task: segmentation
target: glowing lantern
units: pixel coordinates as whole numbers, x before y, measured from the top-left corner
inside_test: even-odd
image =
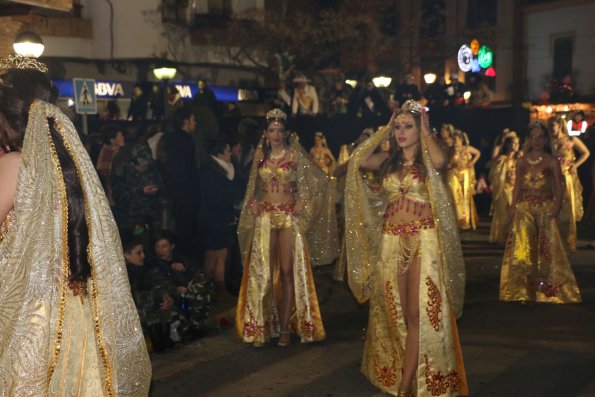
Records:
[[[490,77],[494,77],[496,76],[496,72],[494,68],[495,67],[490,67],[486,70],[485,75],[485,76]]]
[[[458,61],[458,65],[463,72],[468,72],[471,68],[471,64],[473,57],[473,55],[471,49],[466,45],[462,45],[459,50],[457,59]]]
[[[477,73],[481,71],[481,68],[479,62],[477,58],[474,58],[471,62],[471,70],[473,73]]]
[[[486,69],[492,65],[493,61],[493,54],[490,48],[484,45],[485,46],[482,46],[478,53],[478,58],[479,64],[482,68]]]

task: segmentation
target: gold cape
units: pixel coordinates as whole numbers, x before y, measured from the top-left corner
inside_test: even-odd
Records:
[[[329,184],[329,178],[313,161],[301,145],[296,134],[292,133],[289,138],[291,150],[294,154],[296,161],[299,165],[296,170],[297,176],[296,181],[297,185],[296,202],[304,202],[304,209],[300,214],[298,218],[300,230],[306,237],[311,261],[313,266],[329,264],[337,257],[339,251],[338,244],[338,236],[334,200],[334,191]],[[238,234],[240,247],[244,263],[248,262],[257,217],[252,214],[249,207],[249,202],[253,197],[260,199],[261,195],[258,171],[258,164],[264,156],[264,136],[260,141],[256,149],[238,226]]]
[[[354,151],[349,164],[345,202],[346,206],[346,239],[349,284],[358,301],[370,300],[370,309],[361,371],[376,387],[395,396],[401,384],[407,333],[398,287],[397,269],[401,263],[400,240],[405,237],[382,233],[382,223],[387,200],[383,191],[376,193],[367,187],[359,171],[360,164],[392,130],[387,125]],[[422,157],[428,173],[426,182],[432,207],[435,228],[420,231],[420,268],[419,307],[420,311],[418,368],[412,386],[418,396],[445,396],[466,395],[468,391],[455,318],[461,315],[464,295],[464,267],[453,206],[441,174],[432,167],[425,139],[422,138]]]
[[[346,221],[346,237],[349,285],[356,298],[360,303],[368,300],[370,296],[370,284],[374,268],[379,259],[383,217],[387,204],[387,199],[382,191],[374,192],[366,183],[359,170],[361,164],[392,130],[391,126],[384,126],[370,138],[356,148],[350,159],[347,176],[345,195]],[[422,158],[428,173],[427,184],[439,241],[439,250],[442,261],[444,282],[450,305],[457,319],[461,316],[464,298],[465,270],[454,207],[450,193],[444,182],[442,173],[434,169],[430,161],[425,137],[421,137]]]
[[[492,218],[489,241],[492,243],[498,243],[504,245],[510,229],[511,221],[508,215],[508,208],[512,201],[512,195],[514,187],[514,176],[516,159],[507,157],[500,159],[491,167],[489,176],[492,188],[492,204],[491,206]]]
[[[31,105],[22,152],[22,161],[9,228],[0,245],[0,396],[27,395],[148,396],[151,367],[137,312],[130,293],[130,288],[118,233],[107,199],[92,163],[71,122],[57,107],[38,100]],[[67,284],[69,274],[67,224],[68,210],[64,181],[49,129],[48,118],[54,119],[57,130],[76,166],[83,190],[90,241],[88,252],[92,273],[88,281],[88,295],[83,298],[73,295]]]

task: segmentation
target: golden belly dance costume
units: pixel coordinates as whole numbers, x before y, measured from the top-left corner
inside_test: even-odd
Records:
[[[37,100],[31,105],[25,138],[21,153],[23,165],[20,169],[14,207],[4,223],[0,245],[0,396],[148,396],[151,367],[137,312],[132,299],[118,232],[100,181],[72,123],[57,107]],[[88,255],[92,274],[86,283],[69,284],[68,209],[64,179],[48,126],[48,117],[54,120],[58,133],[75,164],[83,191],[89,236]]]
[[[500,158],[490,171],[490,178],[492,189],[492,218],[489,241],[493,243],[505,244],[510,228],[510,220],[508,216],[508,208],[511,204],[515,178],[515,173],[517,158],[513,155]]]
[[[281,300],[280,263],[270,263],[270,232],[277,230],[292,229],[292,251],[295,304],[291,326],[303,342],[322,341],[325,337],[311,266],[332,263],[337,255],[337,230],[334,205],[329,209],[326,197],[333,194],[328,188],[328,179],[312,161],[297,141],[297,137],[291,136],[291,160],[271,169],[264,160],[262,139],[257,149],[253,166],[238,229],[244,265],[244,271],[236,313],[236,333],[246,343],[265,343],[272,337],[279,337],[280,329],[277,305]],[[283,203],[260,202],[260,213],[254,217],[248,205],[249,200],[267,190],[294,193],[295,201]],[[306,208],[298,215],[294,215],[294,206],[297,201],[303,202]]]
[[[451,160],[452,167],[449,169],[447,177],[456,207],[456,212],[459,226],[462,230],[473,229],[477,228],[478,217],[474,200],[475,182],[475,171],[472,164],[471,166],[472,154],[464,149],[461,153],[455,154]]]
[[[571,166],[575,163],[576,158],[572,146],[563,140],[557,139],[555,145],[556,152],[560,163],[564,180],[564,193],[561,213],[560,214],[560,230],[563,236],[567,241],[571,251],[576,251],[577,235],[576,223],[581,221],[584,213],[583,208],[583,188],[577,173]]]
[[[314,161],[321,169],[325,174],[330,175],[332,172],[331,165],[332,167],[333,163],[327,155],[325,150],[321,150],[316,148],[312,148],[310,153]]]
[[[548,216],[555,204],[553,200],[553,176],[551,170],[528,165],[520,170],[520,193],[512,223],[512,228],[507,241],[501,270],[500,291],[500,301],[531,301],[553,303],[573,303],[581,301],[580,293],[568,259],[568,255],[559,231],[557,219]]]
[[[424,163],[429,175],[424,178],[414,167],[401,178],[393,174],[383,178],[381,195],[371,194],[358,169],[362,161],[368,157],[373,149],[392,129],[386,126],[355,150],[349,165],[346,193],[347,250],[349,284],[357,300],[370,302],[369,317],[361,370],[373,385],[389,394],[396,395],[401,383],[407,332],[398,286],[398,276],[407,272],[416,257],[420,258],[419,308],[420,308],[418,369],[412,387],[418,397],[467,395],[467,388],[465,371],[462,359],[455,318],[461,315],[464,291],[464,266],[453,207],[445,186],[439,173],[432,168],[424,140],[422,146]],[[387,221],[396,209],[407,212],[410,221],[396,225]],[[432,208],[432,217],[423,218],[419,215],[428,208]]]

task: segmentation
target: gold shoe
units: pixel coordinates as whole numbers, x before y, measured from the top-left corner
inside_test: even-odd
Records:
[[[280,337],[278,342],[278,346],[282,347],[286,347],[290,345],[291,342],[290,333],[289,331],[285,332],[280,332]]]

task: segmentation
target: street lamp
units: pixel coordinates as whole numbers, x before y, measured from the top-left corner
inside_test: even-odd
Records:
[[[425,83],[429,85],[429,84],[433,84],[435,82],[437,75],[433,73],[428,73],[424,75],[424,79]]]
[[[392,78],[385,76],[379,76],[374,78],[373,77],[372,81],[375,86],[379,88],[384,88],[388,87],[391,83],[392,82]]]
[[[163,88],[163,113],[162,117],[167,117],[168,103],[168,81],[174,78],[178,70],[174,67],[165,66],[161,66],[154,69],[153,72],[156,78],[162,82]]]
[[[37,58],[41,56],[44,50],[44,45],[41,38],[38,34],[29,31],[25,31],[17,35],[13,44],[13,48],[15,52],[19,55],[31,58]]]
[[[350,79],[346,79],[348,80],[345,80],[345,84],[349,85],[353,88],[355,88],[357,85],[357,80]]]

